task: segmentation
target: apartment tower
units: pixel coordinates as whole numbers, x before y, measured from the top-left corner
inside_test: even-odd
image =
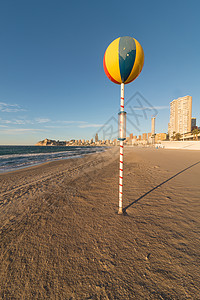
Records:
[[[173,132],[183,134],[189,132],[191,132],[191,126],[192,106],[192,97],[190,96],[184,96],[186,97],[181,97],[172,101],[170,104],[170,122],[168,126],[168,129],[169,137],[173,137]]]
[[[155,144],[155,117],[152,117],[151,120],[151,134],[152,144]]]

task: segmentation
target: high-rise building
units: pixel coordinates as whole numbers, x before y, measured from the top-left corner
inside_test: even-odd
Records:
[[[147,133],[143,133],[142,136],[142,140],[146,141],[147,139]]]
[[[98,133],[96,133],[95,138],[95,142],[98,142]]]
[[[154,136],[155,134],[155,117],[152,117],[151,120],[151,135]]]
[[[191,126],[192,106],[192,97],[190,96],[184,96],[186,97],[181,97],[172,101],[170,104],[170,122],[168,126],[168,129],[169,137],[172,137],[174,132],[177,133],[183,134],[184,133],[191,132]]]
[[[152,134],[150,133],[148,133],[148,141],[150,139]]]
[[[155,144],[155,117],[152,117],[151,120],[151,132],[152,144]]]
[[[196,129],[196,118],[191,118],[191,129],[192,131],[195,127]]]

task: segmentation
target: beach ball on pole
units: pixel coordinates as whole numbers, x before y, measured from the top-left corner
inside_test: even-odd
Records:
[[[144,53],[140,43],[134,38],[127,36],[116,38],[110,45],[109,45],[105,52],[103,61],[103,65],[105,73],[110,80],[115,83],[121,85],[121,99],[119,117],[119,134],[118,139],[120,142],[120,154],[119,177],[119,209],[118,213],[121,214],[123,213],[122,205],[123,185],[123,147],[124,149],[123,143],[126,138],[126,113],[124,110],[124,84],[128,84],[137,78],[142,70],[144,62]]]

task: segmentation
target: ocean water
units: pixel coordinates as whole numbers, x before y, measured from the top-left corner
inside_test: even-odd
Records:
[[[11,171],[43,163],[51,161],[80,157],[86,154],[101,152],[106,149],[103,147],[99,147],[87,146],[89,147],[81,146],[49,146],[0,146],[0,173]]]

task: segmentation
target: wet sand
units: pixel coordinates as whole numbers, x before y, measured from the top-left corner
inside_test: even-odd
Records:
[[[113,148],[103,153],[88,155],[83,158],[54,162],[10,173],[0,175],[0,298],[5,299],[147,299],[200,299],[200,197],[200,151],[137,148],[127,147],[124,154],[124,198],[123,205],[126,215],[118,215],[118,172],[119,148]]]

